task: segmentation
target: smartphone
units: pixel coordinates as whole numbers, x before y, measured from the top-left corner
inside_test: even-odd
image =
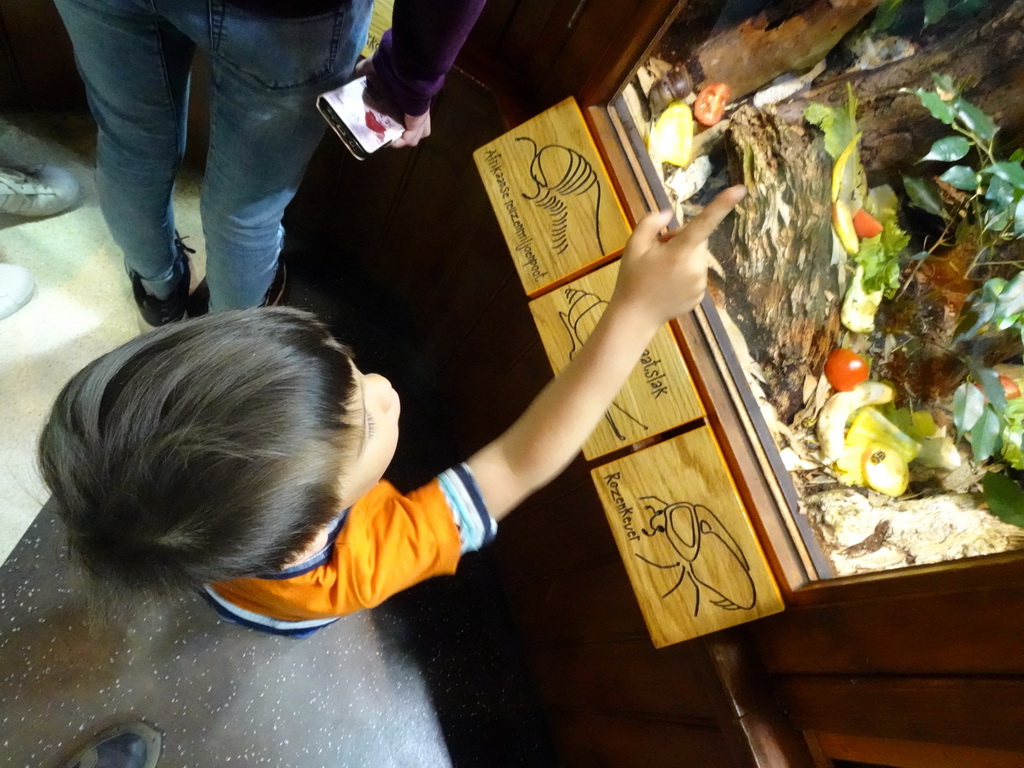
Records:
[[[357,159],[362,160],[374,152],[388,145],[405,131],[403,120],[378,87],[364,76],[334,90],[321,94],[317,99],[317,108],[343,143]]]

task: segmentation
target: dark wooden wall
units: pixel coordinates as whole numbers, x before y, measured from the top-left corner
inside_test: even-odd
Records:
[[[81,108],[85,105],[84,90],[75,69],[73,55],[58,14],[52,3],[45,0],[1,0],[0,5],[0,109],[58,109]]]
[[[324,143],[289,215],[289,224],[322,234],[367,272],[389,282],[406,300],[415,319],[433,376],[450,408],[449,421],[465,456],[495,437],[517,417],[552,375],[517,275],[471,157],[472,151],[507,130],[497,102],[490,92],[462,75],[452,78],[434,113],[434,136],[415,151],[387,153],[360,164],[334,142]],[[534,683],[554,736],[568,766],[645,766],[656,762],[705,768],[752,764],[741,739],[728,732],[734,719],[706,648],[698,644],[656,651],[651,644],[583,461],[579,460],[560,478],[505,520],[493,551]]]

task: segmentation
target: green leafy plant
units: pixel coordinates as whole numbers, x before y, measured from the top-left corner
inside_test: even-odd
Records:
[[[824,132],[825,149],[835,161],[858,135],[856,117],[859,103],[851,85],[847,83],[847,103],[841,107],[833,107],[816,102],[809,103],[803,113],[806,120],[820,128]]]
[[[950,128],[951,134],[936,141],[920,162],[944,164],[938,180],[952,189],[943,194],[939,185],[927,178],[903,177],[904,187],[912,205],[942,219],[942,233],[913,258],[914,267],[904,281],[904,291],[920,264],[954,246],[971,249],[965,277],[981,267],[996,267],[1005,274],[1015,268],[1013,275],[989,277],[969,298],[958,324],[954,342],[964,342],[986,335],[1015,331],[1024,345],[1024,264],[1003,255],[1007,243],[1024,237],[1024,150],[1018,149],[1007,157],[1002,157],[996,140],[998,127],[992,118],[962,95],[964,85],[943,74],[932,74],[934,90],[918,89],[912,91],[933,117]],[[1003,376],[970,356],[964,360],[971,377],[953,392],[953,417],[958,434],[969,441],[976,462],[997,458],[1017,469],[1024,469],[1024,397],[1008,396]],[[983,487],[990,509],[1005,508],[1010,500],[1024,494],[1014,480],[990,472]]]
[[[864,297],[857,310],[849,310],[863,321],[847,326],[853,328],[870,327],[880,298],[873,298],[874,293],[891,299],[899,289],[902,266],[900,259],[911,238],[900,228],[898,219],[899,201],[892,189],[886,186],[869,189],[859,155],[860,132],[857,125],[858,98],[848,83],[846,104],[835,106],[812,102],[804,110],[804,119],[822,129],[826,151],[836,162],[833,172],[833,200],[846,197],[842,202],[851,204],[855,211],[862,207],[883,226],[882,232],[874,236],[861,239],[852,258],[858,269],[849,284],[847,296]]]
[[[1024,236],[1024,150],[1018,150],[1006,159],[998,159],[995,139],[998,129],[992,118],[962,96],[963,86],[947,75],[933,74],[935,90],[917,89],[913,91],[935,119],[949,126],[954,134],[936,141],[920,162],[937,162],[949,165],[937,179],[964,193],[948,206],[935,184],[928,179],[903,176],[904,186],[912,205],[943,219],[943,231],[927,248],[913,258],[918,262],[969,237],[977,240],[976,254],[968,268],[968,275],[978,267],[1005,264],[1024,265],[1013,261],[1000,261],[998,253],[1002,244]],[[998,295],[994,288],[978,297],[984,302]],[[978,326],[973,332],[980,332],[984,326]],[[903,285],[909,284],[913,271]]]
[[[853,256],[854,261],[863,268],[863,284],[866,291],[881,290],[886,298],[892,298],[900,288],[901,255],[910,243],[910,236],[899,226],[898,215],[899,202],[895,194],[889,186],[871,188],[864,206],[883,226],[883,230],[879,235],[861,240],[859,252]]]
[[[882,33],[909,23],[911,19],[917,19],[923,29],[938,23],[949,16],[963,17],[975,14],[984,9],[987,0],[882,0],[872,22],[871,32]]]

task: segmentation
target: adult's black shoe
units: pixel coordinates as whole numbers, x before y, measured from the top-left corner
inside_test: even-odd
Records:
[[[70,760],[64,764],[63,768],[153,768],[157,765],[162,747],[162,733],[142,720],[112,727],[100,733]]]

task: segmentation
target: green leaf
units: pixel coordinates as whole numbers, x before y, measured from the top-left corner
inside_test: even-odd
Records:
[[[1024,238],[1024,197],[1017,203],[1014,216],[1014,233],[1017,238]]]
[[[938,216],[944,216],[945,210],[937,190],[931,182],[922,178],[902,176],[904,187],[910,200],[911,204],[925,211]]]
[[[981,385],[985,396],[997,413],[1005,410],[1006,406],[1005,392],[1000,381],[999,374],[995,369],[970,366],[975,377]]]
[[[837,159],[843,151],[857,135],[856,115],[858,101],[852,87],[848,85],[848,94],[847,103],[841,107],[831,107],[823,104],[812,102],[804,109],[804,118],[809,122],[821,128],[825,135],[825,149],[833,159]]]
[[[981,170],[982,174],[991,174],[1000,179],[1012,185],[1017,189],[1024,189],[1024,169],[1019,162],[1010,162],[1009,161],[996,163]]]
[[[1024,161],[1024,148],[1019,148],[1012,153],[1008,161],[1018,163]]]
[[[1005,278],[995,277],[988,280],[983,284],[982,291],[983,297],[987,300],[995,302],[1005,289],[1009,282]]]
[[[966,382],[955,390],[953,402],[954,421],[958,434],[963,435],[971,430],[980,418],[984,407],[984,395],[973,385]]]
[[[991,118],[979,108],[958,96],[952,102],[957,118],[971,131],[983,139],[989,139],[993,138],[997,129]]]
[[[970,167],[961,165],[951,167],[938,178],[958,189],[971,192],[976,191],[979,185],[979,178],[977,173]]]
[[[910,241],[910,236],[899,227],[898,215],[899,205],[898,197],[888,185],[883,185],[870,190],[865,201],[865,208],[880,221],[883,227],[881,234],[861,240],[858,253],[852,257],[863,270],[861,280],[864,290],[870,292],[882,290],[887,298],[892,298],[900,287],[900,256]]]
[[[998,176],[993,175],[990,180],[988,187],[985,194],[985,198],[992,203],[992,207],[996,209],[1005,209],[1013,203],[1015,196],[1015,190],[1011,184]]]
[[[950,11],[962,18],[971,17],[983,11],[991,0],[957,0]]]
[[[925,28],[934,24],[941,20],[948,13],[949,9],[947,0],[924,0],[924,8],[925,12],[923,25]]]
[[[980,462],[989,458],[994,454],[1000,443],[1001,426],[996,412],[990,407],[986,406],[980,418],[970,431],[970,440],[975,460]]]
[[[882,0],[877,10],[871,26],[871,31],[876,32],[880,32],[888,30],[896,21],[899,17],[903,0]]]
[[[987,316],[981,312],[979,307],[973,307],[966,309],[961,313],[956,330],[955,341],[960,342],[974,338],[990,319],[992,305],[985,305],[988,310]]]
[[[952,104],[943,100],[937,93],[920,89],[907,92],[916,94],[924,107],[927,108],[934,118],[948,125],[953,125],[956,114]]]
[[[946,162],[951,162],[962,159],[969,153],[971,144],[965,137],[959,136],[951,136],[936,141],[932,146],[928,154],[921,159],[921,161],[935,160]]]
[[[983,477],[981,482],[985,500],[990,512],[995,516],[1007,523],[1024,528],[1024,492],[1017,483],[1010,478],[1000,473],[989,472]]]
[[[1008,316],[1024,311],[1024,271],[1021,271],[1007,283],[1004,289],[1000,294],[995,305],[995,314],[999,316]]]
[[[1010,215],[1008,210],[997,211],[993,210],[985,211],[983,231],[988,231],[1001,232],[1006,229],[1009,224],[1009,217]]]
[[[947,74],[933,72],[931,75],[933,81],[937,89],[949,93],[957,93],[959,89],[951,76]]]

